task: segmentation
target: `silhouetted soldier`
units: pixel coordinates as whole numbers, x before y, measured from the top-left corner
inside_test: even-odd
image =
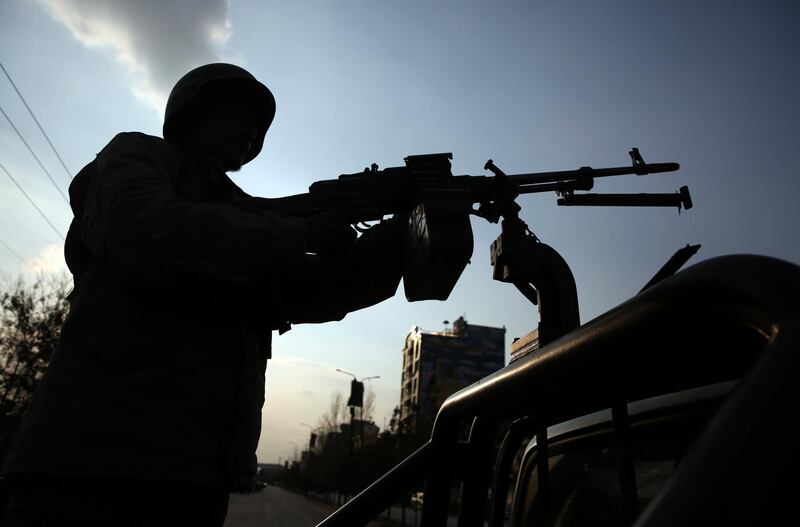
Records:
[[[211,64],[193,70],[178,81],[168,100],[162,139],[138,133],[120,133],[75,178],[69,189],[74,216],[64,252],[76,286],[70,296],[71,310],[50,367],[31,404],[17,442],[4,470],[15,488],[4,525],[39,525],[40,517],[57,518],[69,525],[221,525],[227,512],[228,490],[250,490],[254,481],[266,362],[270,356],[271,330],[288,328],[289,323],[337,320],[349,312],[393,296],[399,282],[401,221],[390,221],[358,238],[339,215],[325,214],[306,220],[238,210],[232,203],[248,196],[225,175],[258,155],[276,110],[272,93],[245,70],[228,64]],[[308,253],[336,255],[325,260]]]

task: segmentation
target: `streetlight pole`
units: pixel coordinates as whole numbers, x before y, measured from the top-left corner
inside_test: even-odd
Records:
[[[357,377],[354,374],[347,371],[336,368],[336,371],[350,376],[354,378],[353,379],[357,381]]]
[[[362,451],[364,446],[363,428],[364,424],[363,419],[363,381],[380,378],[380,375],[366,377],[359,381],[356,375],[350,372],[337,368],[336,371],[353,377],[353,383],[360,383],[362,391],[362,399],[360,407],[360,422],[359,433],[361,444]],[[350,406],[351,410],[350,437],[351,448],[352,448],[354,417],[355,413],[354,406]]]

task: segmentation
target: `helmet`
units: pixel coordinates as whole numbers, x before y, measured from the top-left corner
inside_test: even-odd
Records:
[[[257,156],[263,145],[264,137],[273,120],[276,106],[274,97],[269,89],[243,68],[231,64],[221,63],[212,63],[191,70],[178,81],[170,93],[166,107],[163,128],[163,136],[168,142],[179,145],[204,123],[209,119],[220,102],[226,100],[235,100],[250,109],[257,121],[258,133],[244,162],[248,162]]]

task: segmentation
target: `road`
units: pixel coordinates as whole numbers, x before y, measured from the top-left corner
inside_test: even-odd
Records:
[[[258,492],[248,495],[231,494],[228,514],[224,527],[313,527],[320,521],[329,515],[334,509],[326,505],[306,498],[302,496],[279,487],[271,486]],[[371,522],[370,526],[378,526],[383,524]]]

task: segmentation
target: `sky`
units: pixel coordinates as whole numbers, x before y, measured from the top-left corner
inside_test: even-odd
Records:
[[[521,196],[522,218],[542,241],[557,249],[571,266],[578,286],[581,318],[584,323],[634,295],[675,251],[688,243],[703,245],[692,263],[733,252],[761,254],[799,263],[800,125],[800,3],[793,1],[453,1],[248,1],[0,0],[0,59],[67,166],[63,168],[5,76],[0,76],[0,104],[56,183],[52,183],[3,115],[0,120],[0,193],[0,276],[65,272],[62,245],[72,214],[63,197],[70,178],[118,132],[134,130],[160,136],[164,102],[174,82],[189,69],[207,62],[225,61],[242,65],[271,88],[277,100],[277,114],[261,155],[232,177],[250,194],[274,197],[304,192],[312,182],[358,171],[374,162],[382,167],[402,165],[405,155],[453,151],[453,173],[484,175],[483,164],[490,158],[507,173],[628,165],[628,149],[636,145],[647,162],[680,162],[682,170],[667,175],[597,180],[595,192],[673,192],[688,184],[695,204],[693,210],[556,207],[554,194]],[[394,298],[333,323],[299,326],[274,340],[274,358],[268,366],[263,432],[257,455],[262,463],[285,459],[308,440],[308,433],[336,391],[347,392],[350,379],[336,368],[367,378],[376,395],[375,422],[383,428],[399,398],[403,339],[412,326],[436,332],[461,315],[471,323],[507,328],[506,344],[537,326],[537,311],[512,286],[492,281],[488,249],[500,227],[473,218],[475,247],[471,262],[447,301],[406,302],[401,286]],[[56,228],[49,226],[8,175],[18,182]]]

